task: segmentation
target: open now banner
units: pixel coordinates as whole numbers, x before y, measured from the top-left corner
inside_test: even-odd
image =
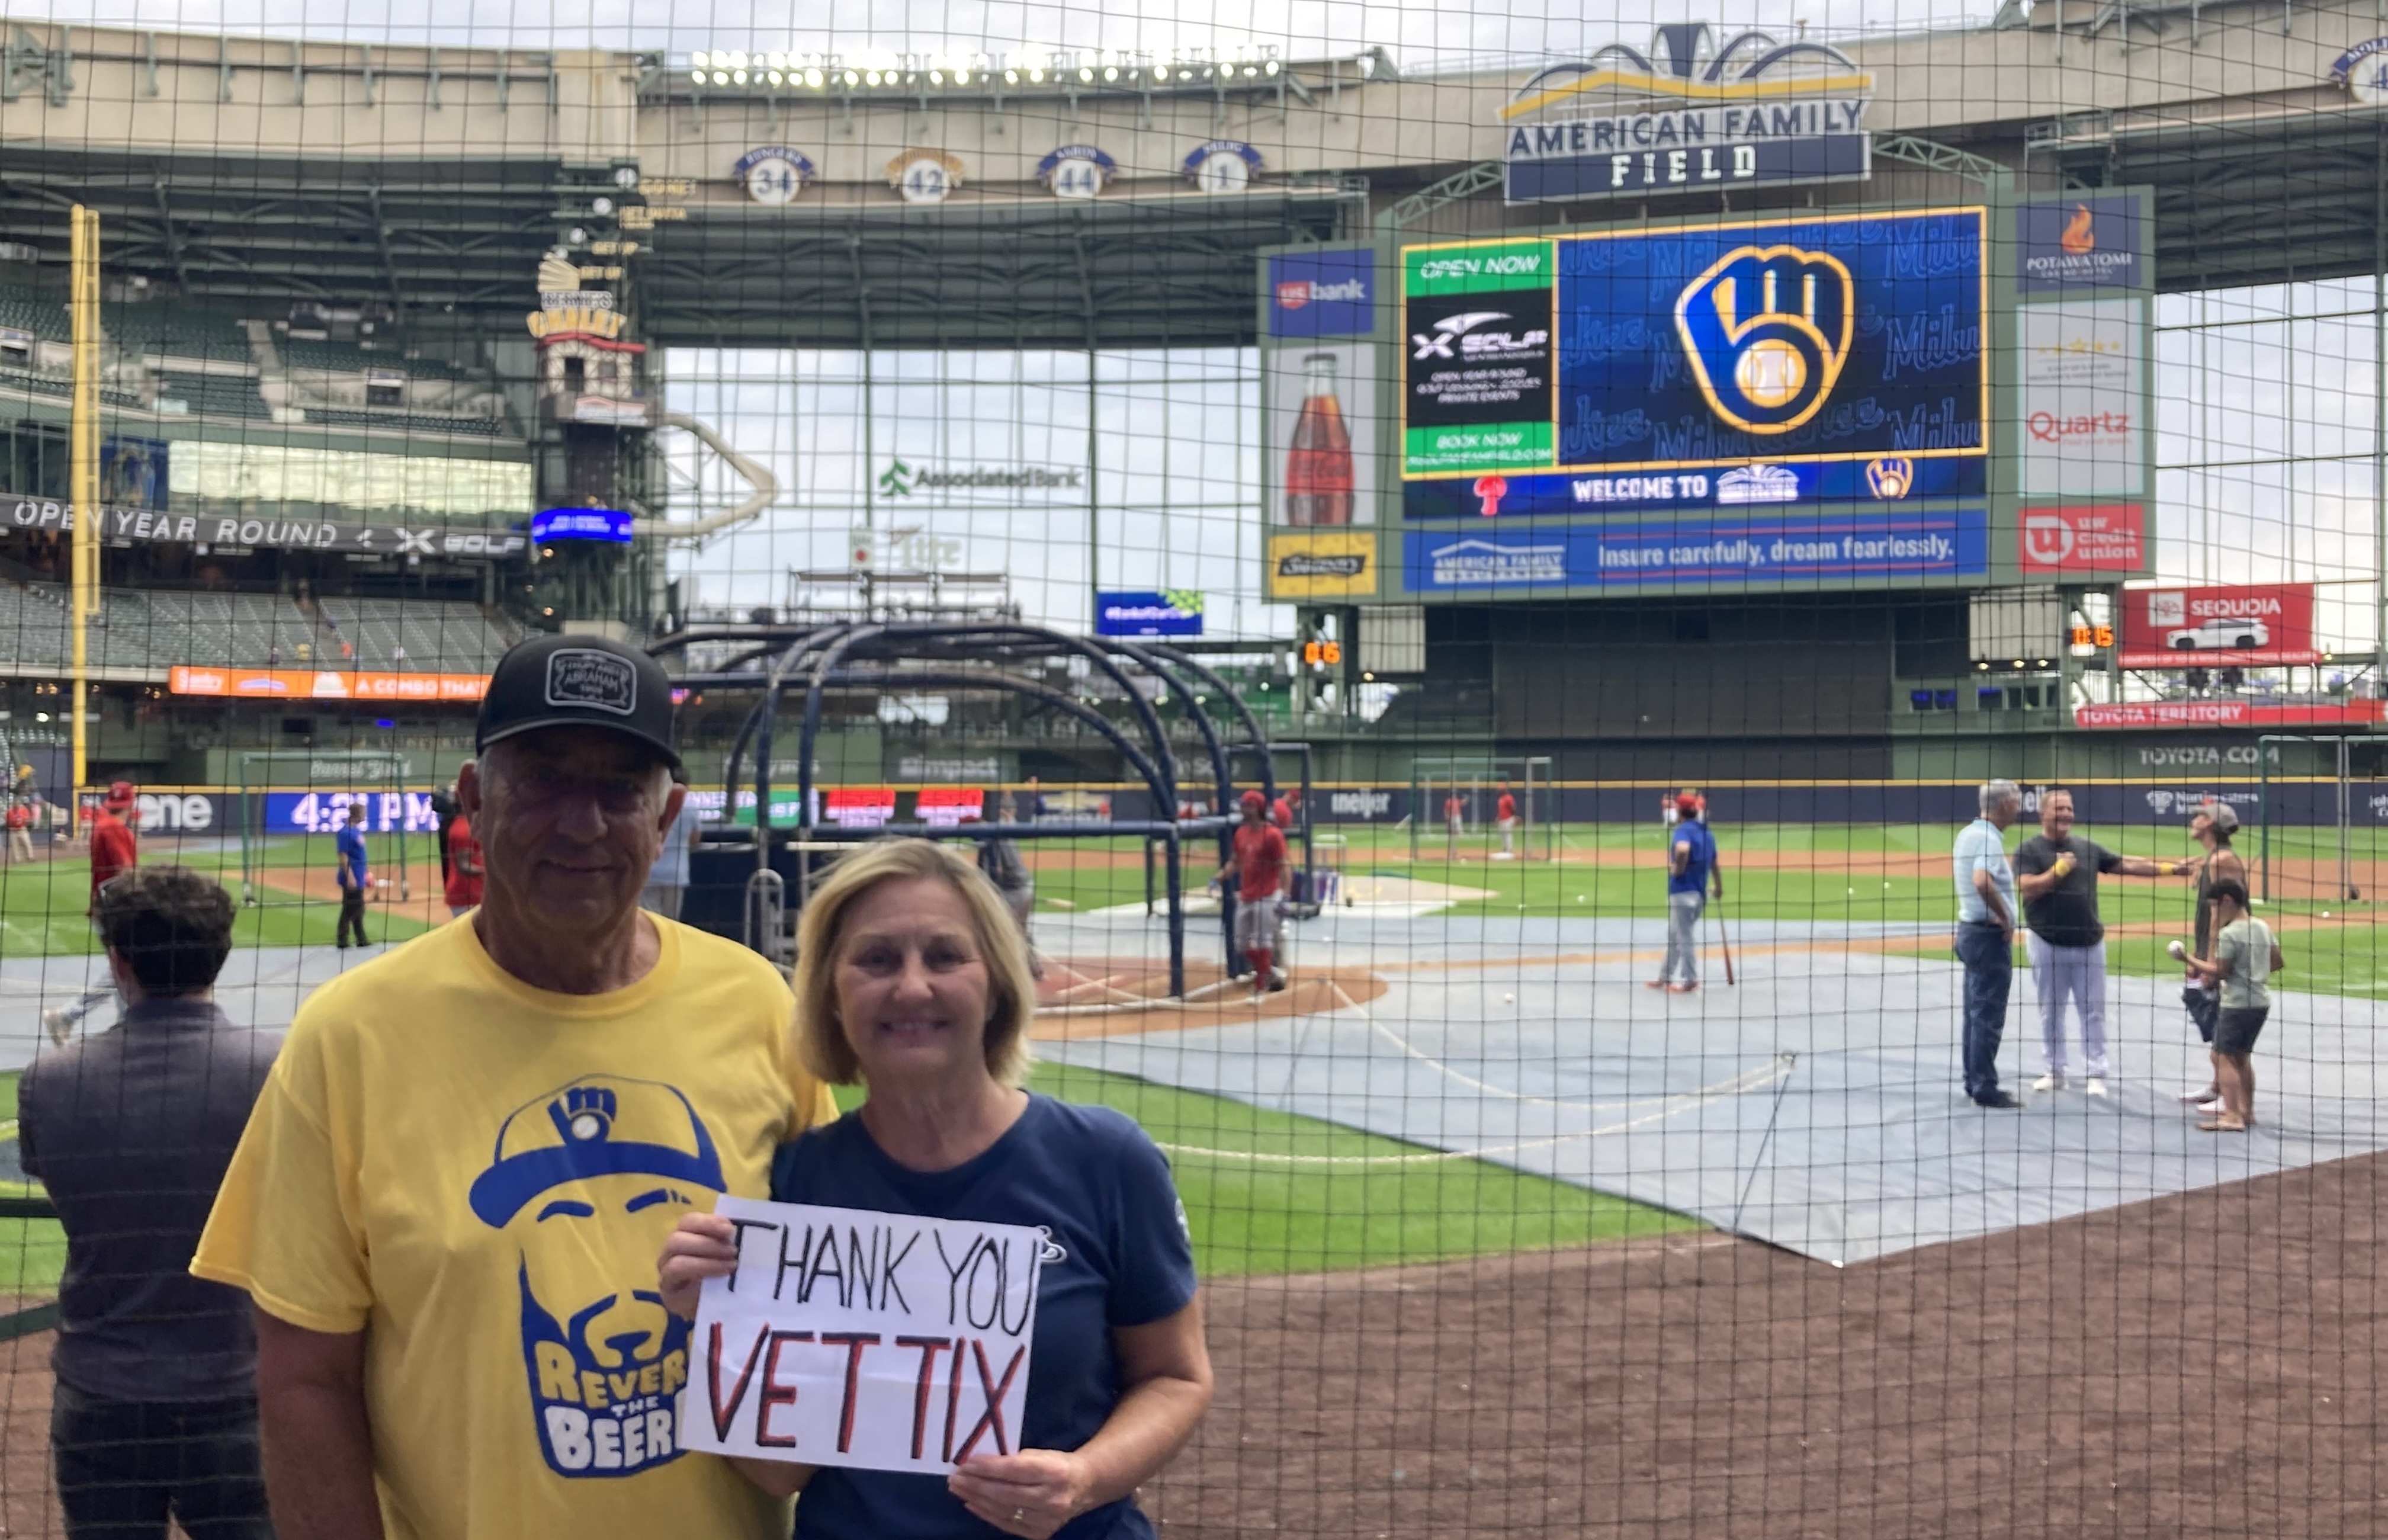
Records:
[[[218,668],[178,666],[169,670],[169,691],[181,695],[309,700],[354,700],[365,702],[478,702],[487,692],[488,675],[372,671]]]
[[[2120,662],[2125,668],[2172,668],[2204,666],[2280,666],[2318,663],[2323,655],[2313,636],[2314,586],[2309,583],[2195,588],[2166,587],[2124,592],[2119,642]]]

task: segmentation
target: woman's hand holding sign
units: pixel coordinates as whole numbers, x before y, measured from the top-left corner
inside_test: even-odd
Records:
[[[974,1456],[947,1477],[947,1487],[976,1517],[1009,1534],[1042,1540],[1093,1505],[1094,1474],[1083,1455],[1047,1449],[1023,1449],[1010,1456]]]

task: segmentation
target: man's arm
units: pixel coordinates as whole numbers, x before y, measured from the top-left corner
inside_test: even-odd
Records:
[[[1691,853],[1691,845],[1686,841],[1678,841],[1673,844],[1670,850],[1670,870],[1671,875],[1680,876],[1687,870]]]
[[[372,1443],[364,1391],[365,1333],[322,1333],[288,1324],[260,1308],[254,1310],[257,1340],[257,1379],[265,1478],[274,1529],[281,1540],[381,1540],[384,1531],[375,1482]]]
[[[2107,870],[2122,875],[2142,877],[2158,877],[2172,876],[2194,871],[2194,863],[2156,860],[2118,856]]]
[[[2067,873],[2059,867],[2051,867],[2044,872],[2027,874],[2019,872],[2015,875],[2018,894],[2025,898],[2037,898],[2054,889]]]
[[[1997,923],[2012,937],[2014,923],[2004,898],[1988,867],[1977,863],[1972,874],[1972,881],[1975,891],[1983,900]]]

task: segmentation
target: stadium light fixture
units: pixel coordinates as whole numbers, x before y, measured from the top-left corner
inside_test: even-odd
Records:
[[[815,89],[822,88],[824,82],[823,71],[816,68],[806,70],[803,78],[806,87]]]

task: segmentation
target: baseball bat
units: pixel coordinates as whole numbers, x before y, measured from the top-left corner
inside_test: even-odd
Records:
[[[1737,986],[1730,947],[1729,933],[1720,909],[1714,912],[1720,934],[1725,976],[1729,986]]]

